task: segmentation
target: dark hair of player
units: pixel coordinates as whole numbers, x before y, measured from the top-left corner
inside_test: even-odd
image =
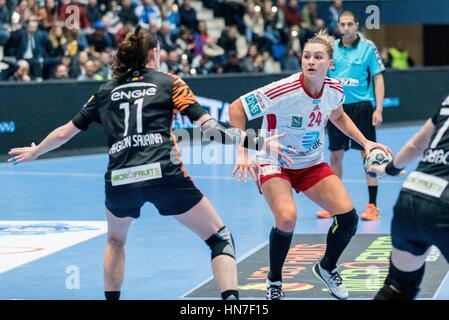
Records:
[[[140,70],[144,68],[148,61],[148,51],[157,48],[158,44],[157,36],[148,30],[143,28],[139,24],[133,32],[128,33],[124,41],[120,43],[118,50],[114,57],[114,60],[112,64],[113,78],[118,80],[123,78],[128,73],[135,70]]]

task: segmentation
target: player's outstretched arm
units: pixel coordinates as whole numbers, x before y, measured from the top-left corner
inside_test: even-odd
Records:
[[[405,171],[401,171],[404,167],[418,157],[421,156],[425,149],[429,146],[431,138],[434,132],[435,127],[431,119],[428,119],[419,132],[414,135],[401,149],[388,166],[384,165],[380,166],[373,166],[369,171],[375,172],[381,175],[387,174],[392,175],[405,174]]]
[[[343,107],[341,106],[335,110],[331,114],[330,119],[335,126],[339,129],[346,135],[360,144],[364,149],[365,157],[369,155],[369,153],[372,149],[377,148],[381,149],[389,154],[393,154],[390,148],[382,144],[376,143],[367,139],[357,127],[348,115],[343,111]]]
[[[64,125],[57,128],[50,133],[40,144],[36,145],[33,142],[30,147],[14,148],[9,151],[9,155],[14,156],[7,160],[9,162],[15,164],[23,162],[31,161],[36,159],[40,156],[52,150],[56,149],[67,142],[75,136],[75,135],[81,131],[73,125],[72,121],[70,121]]]

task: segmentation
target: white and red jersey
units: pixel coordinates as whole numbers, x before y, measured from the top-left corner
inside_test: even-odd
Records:
[[[323,86],[318,95],[314,97],[304,86],[304,74],[300,72],[253,91],[241,97],[246,114],[249,120],[264,116],[261,135],[268,136],[276,129],[278,134],[288,133],[280,142],[284,145],[294,147],[297,153],[290,156],[294,162],[290,169],[303,169],[324,162],[324,155],[325,127],[329,119],[331,112],[338,108],[344,101],[343,89],[339,81],[331,78],[325,78]],[[262,151],[257,153],[257,158],[260,164],[277,164],[279,159],[273,159]]]

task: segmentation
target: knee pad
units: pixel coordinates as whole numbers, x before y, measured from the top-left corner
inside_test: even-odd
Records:
[[[229,232],[224,225],[223,227],[206,240],[206,244],[210,247],[211,251],[211,260],[220,255],[226,255],[230,256],[235,259],[234,241],[232,236],[230,232]]]
[[[385,286],[389,286],[391,285],[399,291],[398,296],[399,294],[401,300],[411,300],[415,298],[419,292],[420,285],[422,281],[424,275],[425,269],[425,263],[420,269],[410,272],[401,271],[393,265],[390,258],[390,263],[389,274],[385,281]]]
[[[359,219],[355,209],[354,207],[352,210],[344,214],[334,216],[334,221],[331,227],[331,230],[333,234],[337,233],[337,232],[348,237],[351,237],[355,235],[357,229],[358,223],[358,219]]]

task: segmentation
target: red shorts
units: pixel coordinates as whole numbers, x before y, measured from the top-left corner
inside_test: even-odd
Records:
[[[321,163],[308,168],[300,169],[288,169],[275,165],[263,164],[265,165],[260,165],[259,172],[259,182],[260,186],[270,179],[277,177],[285,179],[289,181],[297,193],[304,191],[308,189],[320,181],[327,177],[331,175],[336,175],[326,162]]]

